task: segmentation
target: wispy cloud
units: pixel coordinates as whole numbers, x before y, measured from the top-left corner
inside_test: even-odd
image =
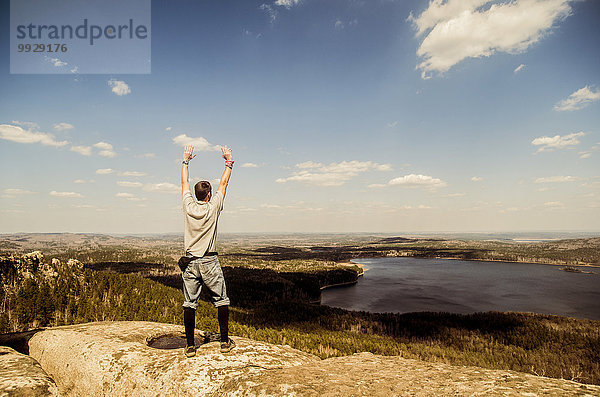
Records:
[[[108,79],[108,85],[112,88],[112,92],[119,96],[122,96],[127,95],[131,93],[131,90],[127,83],[123,81],[114,79],[110,79],[109,81]]]
[[[301,0],[277,0],[271,4],[265,3],[261,4],[258,8],[266,12],[269,17],[271,23],[275,22],[278,16],[278,8],[284,8],[289,10],[293,7],[301,4]]]
[[[13,120],[12,123],[18,125],[19,125],[27,129],[28,130],[39,130],[40,126],[37,123],[28,121],[23,121]]]
[[[569,111],[578,110],[583,108],[587,106],[592,102],[596,101],[600,99],[600,90],[591,88],[587,84],[586,86],[578,90],[573,93],[567,98],[558,102],[554,107],[554,110],[559,111]]]
[[[483,180],[483,178],[482,177],[474,176],[472,178],[471,176],[471,181],[475,182],[479,182]]]
[[[105,157],[109,157],[111,158],[116,156],[117,154],[114,150],[112,145],[108,143],[104,142],[99,142],[93,145],[96,148],[100,149],[99,155]]]
[[[135,155],[136,158],[154,158],[156,157],[155,153],[143,153],[145,154]]]
[[[422,73],[422,79],[430,78],[432,73],[441,73],[445,72],[464,59],[471,58],[487,57],[497,52],[517,53],[522,52],[545,36],[555,23],[564,19],[570,15],[571,11],[568,0],[517,0],[499,3],[489,0],[432,0],[426,10],[416,17],[411,13],[407,20],[412,22],[418,37],[424,36],[416,53],[422,60],[417,67]]]
[[[545,207],[554,208],[560,208],[564,207],[564,204],[562,202],[558,201],[553,201],[549,202],[545,202],[544,205]]]
[[[590,150],[582,151],[578,153],[580,158],[583,159],[585,159],[591,157],[592,153],[596,152],[596,151],[600,150],[600,146],[598,145],[593,145]]]
[[[208,142],[204,137],[190,137],[185,134],[181,134],[173,138],[173,143],[183,147],[189,145],[194,146],[194,151],[219,151],[221,146],[217,145],[213,145]]]
[[[0,124],[0,139],[2,139],[25,144],[40,143],[47,146],[59,147],[67,145],[69,141],[57,141],[53,135],[49,133],[38,132],[32,129],[25,130],[18,126],[7,124]]]
[[[36,194],[36,192],[18,188],[7,188],[3,190],[4,195],[0,196],[0,198],[2,198],[9,199],[14,198],[17,196],[29,195]]]
[[[144,172],[136,171],[125,171],[123,172],[119,172],[120,177],[121,176],[140,177],[148,175]]]
[[[513,72],[516,74],[517,73],[524,69],[526,66],[525,64],[521,64],[516,68],[515,68]]]
[[[434,189],[446,186],[446,182],[442,181],[441,179],[430,176],[419,174],[410,174],[392,179],[385,184],[373,184],[368,187],[377,187],[398,186],[411,187],[409,188],[422,187],[432,188]]]
[[[95,173],[100,175],[104,175],[113,173],[114,171],[114,170],[110,168],[106,168],[104,169],[97,169]]]
[[[68,63],[60,60],[59,58],[53,58],[46,56],[45,55],[45,60],[53,64],[53,66],[58,67],[60,67],[68,65]]]
[[[258,168],[259,166],[260,165],[253,163],[249,162],[247,163],[243,163],[241,166],[241,167],[246,168]]]
[[[116,181],[117,185],[124,187],[131,187],[136,188],[141,187],[144,185],[140,182],[124,181]]]
[[[337,163],[324,164],[311,161],[296,164],[296,169],[291,176],[284,178],[280,178],[275,181],[278,183],[284,183],[292,181],[325,186],[339,186],[361,173],[372,170],[377,171],[389,171],[393,168],[388,164],[381,164],[369,161],[361,161],[353,160],[351,161],[344,161]]]
[[[543,177],[535,179],[534,183],[538,184],[541,183],[555,183],[572,182],[580,180],[580,178],[579,177],[571,176],[553,176],[549,177]]]
[[[58,131],[69,130],[74,128],[74,126],[72,124],[64,122],[60,122],[62,123],[57,123],[53,125],[53,128]]]
[[[576,132],[578,133],[573,133],[562,136],[560,135],[556,135],[552,137],[545,136],[539,137],[534,139],[531,143],[536,146],[540,146],[536,153],[546,151],[551,151],[555,149],[559,149],[566,148],[572,146],[578,145],[580,142],[578,138],[583,136],[586,134],[583,132]]]
[[[143,190],[151,192],[166,193],[180,193],[181,191],[181,187],[169,182],[164,182],[162,183],[146,184],[143,186]]]
[[[65,198],[83,198],[84,196],[79,193],[75,192],[65,192],[51,191],[50,194],[51,196]]]
[[[69,150],[80,154],[86,156],[91,156],[92,152],[92,147],[90,146],[77,146],[73,145],[75,146],[71,146]]]
[[[274,5],[284,7],[288,9],[292,8],[292,7],[300,4],[301,2],[301,0],[276,0],[274,3]]]
[[[141,201],[146,200],[138,197],[133,194],[129,193],[120,192],[115,194],[115,197],[121,198],[125,199],[129,201]]]

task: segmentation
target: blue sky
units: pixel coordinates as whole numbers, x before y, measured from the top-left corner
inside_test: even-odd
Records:
[[[600,45],[600,6],[597,1],[533,0],[498,1],[470,0],[441,2],[374,0],[178,1],[152,1],[152,47],[151,74],[82,74],[70,71],[77,65],[54,63],[67,74],[45,75],[11,75],[8,56],[0,58],[0,232],[178,232],[182,226],[179,183],[182,145],[195,142],[200,150],[190,166],[191,180],[219,178],[224,165],[216,146],[231,145],[236,163],[220,224],[221,232],[369,232],[598,230],[600,222]],[[9,1],[0,1],[0,51],[9,54]]]

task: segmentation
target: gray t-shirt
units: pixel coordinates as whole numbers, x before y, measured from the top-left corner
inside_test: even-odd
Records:
[[[191,192],[188,190],[183,195],[184,229],[184,243],[186,255],[201,257],[207,252],[211,252],[216,250],[217,223],[219,215],[223,207],[224,195],[218,190],[211,198],[209,202],[197,202],[192,196]]]

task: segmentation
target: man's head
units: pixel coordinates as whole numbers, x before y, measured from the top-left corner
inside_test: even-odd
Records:
[[[206,201],[210,200],[210,197],[212,192],[212,188],[210,182],[206,181],[201,181],[197,183],[196,184],[194,190],[195,190],[195,194],[196,198],[200,201]]]

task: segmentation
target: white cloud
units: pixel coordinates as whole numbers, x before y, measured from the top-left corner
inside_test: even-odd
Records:
[[[114,170],[110,168],[105,168],[107,169],[98,169],[96,170],[96,174],[104,175],[106,174],[110,174],[114,172]]]
[[[462,197],[466,195],[465,193],[449,193],[451,194],[447,194],[442,197],[446,197],[451,198],[454,197]]]
[[[276,9],[272,6],[268,4],[261,4],[259,8],[259,9],[263,10],[268,14],[270,22],[272,23],[276,20],[278,13]]]
[[[526,65],[525,64],[521,64],[516,68],[515,68],[513,72],[516,74],[517,73],[524,69]]]
[[[78,184],[82,184],[86,183],[86,181],[81,179],[77,179],[73,181],[73,183]]]
[[[142,187],[143,185],[143,184],[139,182],[125,181],[116,181],[117,185],[124,187]]]
[[[536,152],[550,151],[567,147],[577,145],[581,142],[577,139],[585,135],[583,131],[562,136],[558,135],[551,137],[545,136],[536,138],[531,142],[532,144],[540,147]]]
[[[147,174],[143,172],[135,171],[126,171],[124,172],[119,172],[119,175],[123,176],[138,177],[146,176]]]
[[[148,184],[147,184],[143,186],[143,190],[152,192],[167,193],[180,193],[181,191],[181,187],[171,183],[165,182],[162,183]]]
[[[35,194],[35,192],[22,189],[18,188],[8,188],[3,190],[4,194],[12,196],[22,195],[26,195]]]
[[[122,198],[123,198],[129,201],[143,201],[144,199],[138,197],[130,193],[126,193],[120,192],[115,194],[115,197]]]
[[[63,192],[51,191],[50,194],[52,196],[64,198],[83,198],[84,196],[79,193],[73,192]]]
[[[91,156],[92,152],[92,148],[89,146],[75,146],[75,145],[70,147],[70,151],[76,152],[82,155],[87,156]]]
[[[590,150],[584,151],[582,151],[578,153],[580,158],[583,159],[585,159],[591,157],[592,153],[597,151],[600,150],[600,146],[598,145],[599,144],[592,146]]]
[[[443,73],[464,59],[490,56],[496,52],[518,53],[522,52],[545,36],[555,23],[564,19],[570,15],[571,11],[568,0],[517,0],[499,3],[491,0],[432,0],[426,10],[417,17],[410,15],[408,20],[412,22],[417,32],[417,37],[425,36],[416,52],[422,62],[416,67],[422,71],[422,78],[429,78],[433,72]]]
[[[119,96],[123,96],[131,93],[131,90],[129,86],[123,81],[118,80],[114,79],[110,79],[109,81],[108,79],[108,85],[112,88],[112,92]]]
[[[170,131],[173,129],[171,128],[173,127],[169,126],[165,128],[165,131]]]
[[[62,123],[57,123],[53,125],[54,129],[60,131],[72,129],[75,127],[72,124],[64,122],[60,122]]]
[[[25,130],[18,126],[7,124],[0,124],[0,139],[3,139],[19,143],[31,144],[32,143],[40,143],[47,146],[61,147],[67,145],[68,141],[56,141],[54,136],[52,134],[48,133],[33,131],[34,126],[30,126],[31,129]]]
[[[562,202],[558,201],[550,201],[552,202],[548,202],[544,203],[544,206],[554,208],[563,207],[564,205]]]
[[[101,156],[105,157],[109,157],[111,158],[116,156],[116,152],[113,150],[113,146],[111,144],[104,142],[99,142],[93,145],[93,146],[99,149],[101,149],[99,153],[97,153]]]
[[[595,90],[591,89],[587,84],[586,86],[578,90],[573,93],[567,98],[558,102],[554,107],[554,110],[559,111],[570,111],[582,109],[588,105],[592,102],[600,99],[600,90]]]
[[[310,161],[297,164],[296,167],[298,170],[293,172],[292,176],[285,178],[280,178],[275,181],[278,183],[285,183],[291,181],[301,182],[324,186],[338,186],[342,185],[347,181],[361,173],[372,170],[381,171],[389,171],[393,168],[388,164],[381,164],[368,161],[361,162],[356,160],[344,161],[337,163],[331,163],[327,165]]]
[[[475,182],[479,182],[483,180],[483,178],[482,177],[474,176],[471,179],[471,181]]]
[[[190,145],[194,146],[194,151],[220,151],[220,146],[216,145],[212,145],[203,137],[199,137],[195,138],[193,137],[189,137],[185,134],[181,134],[173,138],[173,143],[183,147]]]
[[[340,30],[344,29],[344,23],[340,20],[339,19],[335,21],[334,25],[335,29]]]
[[[533,182],[537,184],[542,183],[554,183],[571,182],[576,181],[580,179],[579,177],[571,176],[553,176],[549,177],[546,177],[538,178]]]
[[[394,121],[387,124],[388,127],[392,128],[398,125],[398,121]]]
[[[270,204],[264,203],[260,205],[261,208],[270,209],[280,209],[281,207],[280,205],[274,204]]]
[[[146,154],[137,155],[134,157],[141,158],[154,158],[157,156],[153,153],[144,153]]]
[[[276,0],[274,3],[274,5],[278,6],[282,6],[288,9],[289,9],[294,6],[298,5],[302,2],[299,0]]]
[[[390,181],[386,184],[391,186],[395,185],[399,185],[409,187],[429,187],[434,188],[443,187],[447,185],[445,182],[440,179],[425,175],[417,174],[411,174],[401,177],[395,178]]]
[[[48,62],[52,63],[55,67],[60,67],[68,65],[68,63],[60,60],[61,59],[55,58],[51,58],[46,56],[45,58]]]
[[[37,130],[41,127],[36,123],[35,122],[23,121],[13,120],[12,123],[24,127],[29,130]]]
[[[243,168],[258,168],[259,166],[259,165],[254,163],[248,162],[249,163],[244,163],[240,166]]]

